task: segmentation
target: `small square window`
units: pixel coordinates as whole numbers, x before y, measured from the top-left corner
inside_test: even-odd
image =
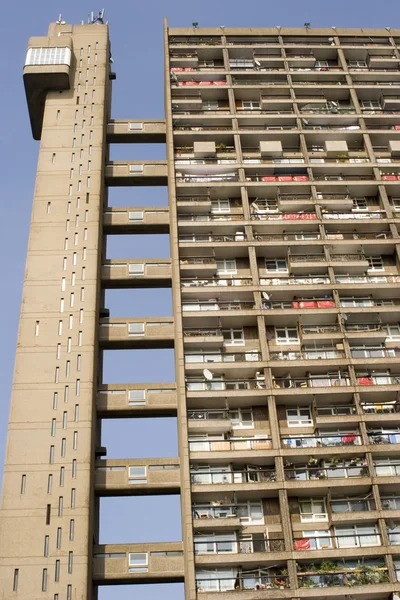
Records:
[[[132,174],[138,173],[137,174],[143,173],[143,165],[139,164],[133,164],[129,165],[129,172]]]
[[[145,394],[145,390],[129,390],[128,395],[129,404],[132,405],[138,406],[142,406],[146,404],[145,398],[146,392]]]
[[[144,274],[144,264],[129,264],[128,268],[129,274],[129,275],[134,276],[143,276]]]
[[[129,130],[142,130],[143,128],[143,123],[139,122],[130,122],[129,125]]]
[[[129,478],[146,478],[147,468],[146,466],[140,466],[130,466],[129,469]]]
[[[129,571],[134,573],[135,572],[148,572],[148,553],[129,553]]]
[[[135,221],[139,222],[143,221],[143,215],[144,215],[143,211],[130,211],[128,214],[129,221],[133,222]]]
[[[144,323],[129,323],[128,326],[128,334],[131,336],[135,336],[139,337],[144,336]]]

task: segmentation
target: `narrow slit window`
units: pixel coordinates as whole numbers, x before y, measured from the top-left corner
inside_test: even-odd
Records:
[[[23,494],[25,493],[26,489],[26,474],[22,474],[21,479],[21,484],[20,493]]]

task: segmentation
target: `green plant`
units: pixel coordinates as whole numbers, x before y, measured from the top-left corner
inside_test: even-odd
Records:
[[[337,570],[338,567],[336,563],[327,560],[323,560],[320,565],[319,570],[318,568],[318,573],[322,573],[331,572]]]

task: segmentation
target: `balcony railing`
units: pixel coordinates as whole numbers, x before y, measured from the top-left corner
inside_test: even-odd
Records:
[[[246,236],[244,232],[239,232],[230,235],[228,234],[221,235],[219,234],[195,234],[179,235],[179,242],[194,242],[192,243],[201,242],[238,242],[246,240]]]
[[[396,477],[400,476],[400,462],[393,461],[391,462],[380,462],[376,461],[374,463],[375,475],[379,477]]]
[[[240,538],[236,540],[220,538],[215,539],[211,536],[206,536],[205,541],[195,539],[194,543],[195,555],[223,554],[244,554],[264,552],[280,552],[285,550],[285,544],[283,539],[271,539],[267,537],[261,537],[256,539]]]
[[[199,222],[222,221],[243,221],[244,219],[243,214],[236,214],[232,213],[226,214],[214,214],[210,213],[198,214],[189,214],[186,213],[177,215],[179,221]]]
[[[363,276],[341,275],[336,275],[335,280],[336,283],[353,283],[357,284],[364,283],[381,283],[379,284],[388,283],[400,283],[400,276]]]
[[[242,362],[255,362],[263,360],[260,352],[254,351],[243,353],[232,353],[210,352],[203,355],[197,353],[192,355],[187,353],[185,356],[185,362],[188,363],[204,362],[205,363],[218,363],[225,362],[223,363]],[[204,360],[200,360],[201,357]],[[194,359],[193,361],[192,356]]]
[[[210,381],[203,379],[187,381],[186,384],[186,388],[189,392],[192,391],[224,391],[247,390],[265,389],[265,382],[263,378],[258,379],[241,379],[219,380],[215,379]]]
[[[251,220],[275,220],[294,221],[303,220],[308,221],[317,219],[316,213],[306,213],[302,212],[294,213],[286,213],[275,210],[277,211],[263,212],[251,212]],[[258,239],[257,236],[259,234],[255,234],[255,238]]]
[[[336,333],[340,333],[341,329],[339,325],[330,324],[328,325],[300,325],[300,328],[303,334],[317,334]]]
[[[232,590],[236,591],[281,589],[282,590],[289,587],[289,581],[287,575],[269,576],[265,574],[257,574],[267,570],[262,568],[251,571],[247,574],[238,574],[232,577],[210,578],[208,572],[206,573],[207,577],[200,577],[197,572],[196,581],[197,592],[224,592]]]
[[[388,231],[380,232],[372,233],[374,232],[366,232],[356,231],[349,233],[344,232],[338,233],[334,233],[327,230],[326,235],[327,239],[390,239],[393,237],[392,233]],[[386,218],[386,214],[383,210],[380,217],[372,217],[375,218]],[[324,214],[322,218],[325,218]],[[378,214],[377,212],[373,214]]]
[[[322,417],[339,416],[345,416],[350,415],[357,414],[356,407],[351,405],[337,405],[335,406],[317,406],[315,410],[317,415]]]
[[[227,302],[219,301],[217,302],[213,300],[211,301],[185,302],[182,303],[182,311],[203,311],[226,310],[247,310],[255,308],[255,302],[225,301]]]
[[[379,347],[375,348],[354,347],[350,347],[351,355],[354,358],[391,358],[400,357],[400,349],[396,348],[388,349]]]
[[[220,329],[214,328],[185,328],[184,331],[184,336],[187,337],[222,337],[222,332]]]
[[[219,286],[224,287],[231,286],[235,287],[252,285],[253,281],[251,277],[226,276],[225,278],[218,278],[200,279],[182,278],[181,283],[182,287],[217,287]]]
[[[400,444],[400,431],[388,432],[383,433],[375,432],[368,432],[368,439],[369,443],[374,445],[391,444]]]
[[[361,566],[359,569],[344,570],[338,569],[338,571],[330,571],[322,573],[308,574],[297,573],[300,588],[326,588],[340,586],[351,587],[355,586],[385,583],[389,582],[389,576],[386,568],[366,568]]]
[[[273,384],[275,388],[282,388],[286,389],[291,388],[308,388],[331,387],[343,387],[350,386],[351,382],[348,376],[344,373],[340,376],[335,376],[325,375],[294,378],[288,377],[274,377]]]
[[[400,403],[394,400],[395,401],[386,402],[382,401],[378,402],[373,402],[371,401],[367,403],[361,403],[361,407],[362,411],[366,414],[391,414],[395,413],[400,412]]]
[[[216,182],[231,182],[238,181],[239,177],[237,173],[229,173],[231,174],[199,175],[200,174],[192,175],[187,174],[185,175],[176,175],[176,183],[193,183]]]
[[[254,438],[239,438],[237,439],[233,438],[222,440],[209,440],[204,439],[194,440],[189,439],[189,451],[192,452],[238,451],[255,450],[265,450],[272,449],[272,443],[270,438],[266,437],[261,437],[257,438],[253,437]]]
[[[335,301],[328,297],[323,299],[309,298],[303,298],[298,300],[288,301],[273,301],[268,304],[263,306],[263,308],[275,310],[280,309],[320,309],[335,308]]]
[[[357,433],[346,433],[348,434],[336,435],[330,435],[308,436],[304,435],[294,436],[281,436],[281,442],[283,447],[288,447],[296,449],[301,448],[337,447],[360,445],[362,444],[362,437]]]
[[[290,233],[286,232],[281,234],[277,233],[267,233],[255,232],[254,234],[256,241],[281,241],[279,240],[288,241],[312,241],[321,239],[319,232],[306,232]]]
[[[318,550],[332,548],[351,548],[377,546],[381,546],[381,537],[379,533],[373,533],[369,534],[363,534],[335,535],[316,537],[307,537],[299,538],[294,540],[294,550]]]
[[[328,360],[344,358],[346,354],[342,351],[339,351],[331,349],[327,350],[322,350],[314,349],[316,350],[304,351],[286,351],[272,352],[270,355],[270,359],[274,361],[301,360]]]
[[[223,419],[230,420],[231,416],[229,409],[202,409],[200,410],[192,410],[188,412],[188,419],[197,421],[202,420],[200,421],[215,420],[219,420]]]
[[[297,481],[320,480],[332,479],[353,478],[365,477],[369,476],[368,467],[366,465],[319,467],[285,467],[285,479],[289,481],[293,480]],[[400,462],[399,464],[399,474],[400,472]]]
[[[400,510],[400,496],[392,496],[384,497],[386,496],[381,496],[381,502],[382,510]]]
[[[192,470],[190,474],[191,478],[191,484],[196,485],[223,484],[231,484],[272,482],[276,482],[276,473],[275,469],[256,468],[253,470],[246,471],[242,470],[234,471],[224,470],[226,471],[217,470],[210,472],[198,471]]]
[[[364,512],[376,510],[375,500],[366,499],[357,499],[353,500],[345,498],[343,499],[337,498],[339,499],[332,499],[330,503],[330,507],[333,514],[339,514],[355,512]]]
[[[370,375],[361,375],[356,373],[356,378],[358,386],[387,385],[400,385],[400,374],[374,373]]]
[[[260,285],[264,286],[285,285],[283,286],[298,285],[315,285],[330,284],[330,278],[324,275],[317,275],[315,276],[299,277],[291,276],[283,278],[278,277],[267,279],[264,278],[260,279]]]

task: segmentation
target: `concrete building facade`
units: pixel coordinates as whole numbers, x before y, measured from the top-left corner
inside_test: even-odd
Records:
[[[47,36],[29,39],[24,79],[33,136],[40,144],[11,403],[0,525],[0,588],[3,599],[91,600],[102,585],[184,581],[186,600],[234,600],[337,598],[355,600],[392,600],[400,597],[400,271],[400,30],[255,28],[172,29],[165,23],[165,120],[111,120],[111,72],[108,26],[52,23]],[[99,500],[103,496],[181,494],[183,541],[167,543],[98,544]],[[102,418],[178,416],[179,457],[107,459],[100,440]],[[176,382],[104,384],[102,380],[102,350],[174,348]],[[106,288],[172,287],[173,315],[110,317],[103,300]],[[107,235],[169,233],[171,259],[105,259]],[[108,206],[108,186],[168,186],[168,207]],[[166,161],[110,161],[109,143],[166,143]]]

